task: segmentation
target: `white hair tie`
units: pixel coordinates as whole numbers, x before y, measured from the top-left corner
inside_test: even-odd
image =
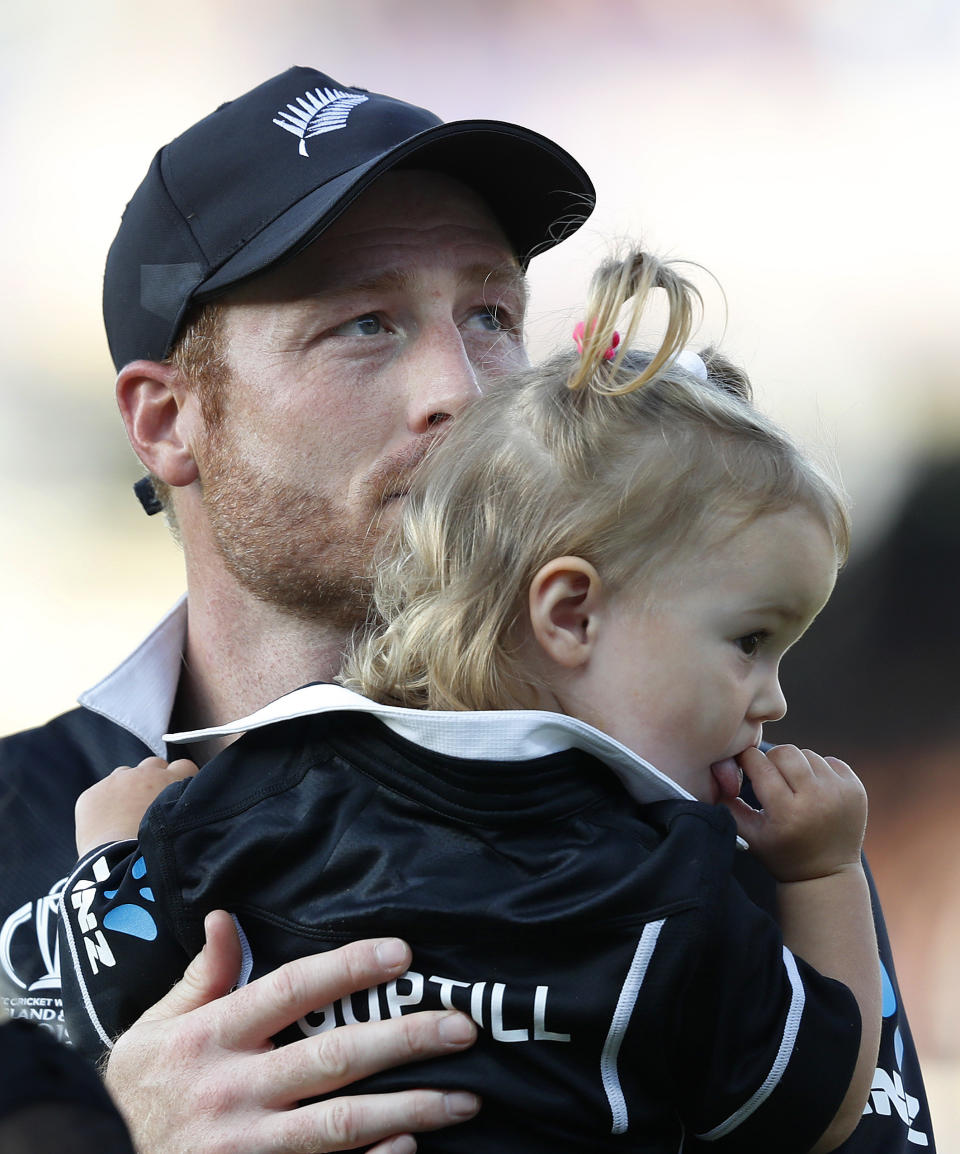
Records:
[[[708,382],[708,372],[705,364],[701,357],[691,349],[684,348],[676,355],[674,363],[703,382]]]

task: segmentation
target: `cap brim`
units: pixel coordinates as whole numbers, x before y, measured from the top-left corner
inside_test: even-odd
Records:
[[[320,235],[383,173],[411,161],[461,180],[487,201],[508,237],[522,263],[565,238],[583,223],[595,204],[595,189],[586,172],[570,155],[547,138],[522,127],[501,121],[455,121],[428,129],[366,163],[345,172],[302,198],[270,223],[207,278],[193,294],[193,300],[206,300],[300,251]]]

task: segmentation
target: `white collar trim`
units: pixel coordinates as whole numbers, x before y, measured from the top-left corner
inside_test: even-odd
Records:
[[[169,725],[178,686],[187,627],[187,603],[185,594],[145,639],[120,665],[77,699],[81,705],[108,718],[140,738],[157,756],[166,757],[163,734]]]
[[[312,684],[291,692],[245,718],[218,727],[163,735],[168,742],[187,742],[215,736],[231,735],[298,717],[332,711],[356,711],[374,715],[397,734],[425,748],[446,756],[503,762],[522,761],[574,748],[593,754],[609,766],[636,800],[643,802],[676,798],[696,799],[675,782],[620,743],[578,719],[550,712],[527,710],[475,712],[423,710],[382,705],[335,684]]]

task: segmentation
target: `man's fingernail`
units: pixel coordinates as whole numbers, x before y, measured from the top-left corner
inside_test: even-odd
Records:
[[[480,1108],[480,1099],[475,1095],[461,1091],[446,1092],[444,1096],[448,1115],[455,1120],[462,1120],[474,1116]]]
[[[407,952],[405,944],[399,939],[386,939],[377,944],[375,951],[378,962],[386,969],[394,969],[405,965],[407,958]]]
[[[453,1012],[440,1021],[438,1029],[441,1040],[450,1045],[465,1045],[472,1041],[476,1035],[471,1020],[459,1012]]]

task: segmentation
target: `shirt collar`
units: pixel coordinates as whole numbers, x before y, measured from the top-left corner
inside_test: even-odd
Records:
[[[207,729],[164,735],[168,742],[185,742],[215,736],[232,735],[285,720],[328,711],[356,711],[372,714],[399,735],[418,745],[447,756],[503,762],[522,761],[575,748],[591,753],[609,766],[636,800],[643,802],[679,798],[694,799],[683,788],[619,742],[576,718],[544,711],[525,710],[484,712],[419,710],[378,704],[336,684],[312,684],[289,693],[254,713],[229,724]]]
[[[139,646],[115,669],[78,699],[82,706],[113,721],[139,738],[158,756],[165,757],[164,733],[169,725],[178,686],[187,627],[187,603],[185,594]]]
[[[523,761],[573,748],[590,753],[609,766],[633,798],[640,802],[693,797],[670,778],[616,740],[580,720],[561,714],[531,710],[474,712],[421,710],[382,705],[335,684],[312,684],[293,691],[248,716],[222,726],[179,733],[166,733],[177,691],[187,627],[187,602],[185,594],[129,657],[79,699],[81,705],[110,719],[143,740],[158,756],[167,757],[165,742],[177,743],[214,736],[231,735],[305,715],[333,711],[359,711],[373,715],[406,740],[446,756],[505,762]],[[738,837],[738,846],[746,849],[746,843]]]

